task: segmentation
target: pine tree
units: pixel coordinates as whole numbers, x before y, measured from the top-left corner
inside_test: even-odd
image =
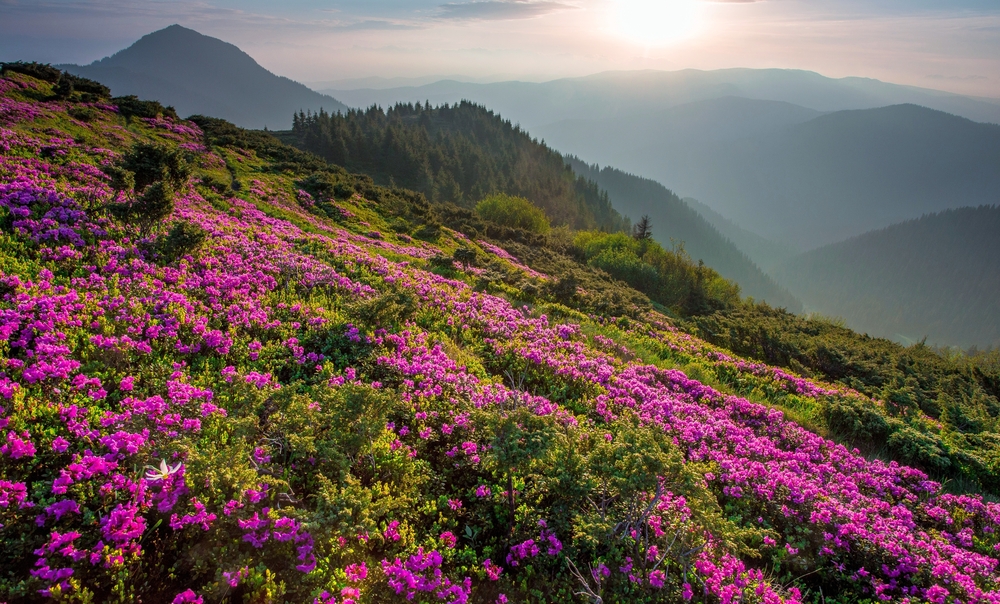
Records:
[[[652,238],[651,225],[651,221],[649,215],[643,215],[638,223],[633,227],[633,237],[638,240],[646,240]]]

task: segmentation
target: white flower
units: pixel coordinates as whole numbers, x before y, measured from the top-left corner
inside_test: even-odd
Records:
[[[151,466],[147,466],[146,479],[150,481],[155,481],[162,480],[182,469],[184,463],[179,463],[172,467],[167,464],[166,460],[162,460],[158,468]]]

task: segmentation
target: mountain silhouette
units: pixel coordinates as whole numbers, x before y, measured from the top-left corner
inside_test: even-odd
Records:
[[[332,97],[318,93],[297,82],[269,72],[236,46],[178,25],[173,25],[146,35],[129,47],[111,56],[85,66],[65,65],[60,67],[71,73],[96,80],[110,87],[116,96],[135,95],[174,106],[181,115],[201,114],[224,118],[242,127],[280,129],[290,128],[295,111],[325,109],[330,112],[344,111],[347,107]]]

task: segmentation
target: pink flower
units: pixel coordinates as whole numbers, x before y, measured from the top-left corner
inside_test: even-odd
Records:
[[[203,604],[203,598],[199,596],[190,588],[179,594],[173,599],[172,604]]]
[[[267,450],[262,447],[256,447],[253,451],[252,457],[256,463],[262,465],[270,463],[271,459],[271,456],[267,454]]]
[[[657,569],[650,573],[649,580],[650,585],[655,588],[659,589],[663,587],[665,582],[665,574],[663,570]]]
[[[354,587],[344,587],[341,591],[341,595],[345,598],[344,602],[347,602],[346,598],[356,598],[360,596],[360,590]]]
[[[364,561],[357,564],[351,564],[344,568],[348,581],[353,582],[358,582],[364,580],[368,574],[368,570]]]
[[[12,431],[7,433],[7,444],[0,446],[0,455],[7,454],[14,459],[25,457],[29,458],[34,457],[36,450],[30,439],[30,433],[24,430],[19,437],[15,432]]]
[[[392,520],[388,525],[383,534],[384,538],[388,541],[399,541],[401,537],[397,529],[400,524],[400,522],[396,520]]]
[[[488,577],[492,581],[498,581],[503,570],[503,568],[496,564],[490,559],[486,559],[483,563],[486,572]]]
[[[441,533],[440,538],[443,543],[449,548],[454,548],[457,543],[457,539],[455,535],[449,531]]]
[[[238,586],[245,578],[249,576],[249,567],[244,567],[239,570],[240,571],[232,572],[227,571],[222,573],[229,586],[234,588]]]

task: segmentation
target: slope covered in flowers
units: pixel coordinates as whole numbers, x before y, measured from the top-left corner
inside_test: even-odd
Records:
[[[113,106],[52,99],[48,84],[13,74],[0,86],[0,601],[278,602],[559,602],[1000,601],[996,531],[1000,508],[977,497],[949,495],[918,470],[861,456],[802,428],[777,410],[709,387],[675,368],[695,358],[714,365],[720,375],[786,394],[798,402],[862,396],[728,356],[674,330],[664,316],[598,317],[530,295],[555,276],[534,272],[497,245],[445,230],[425,236],[404,193],[369,187],[319,201],[300,187],[309,177],[348,182],[341,172],[303,171],[309,161],[279,162],[205,136],[196,124],[165,118],[126,118]],[[139,142],[183,150],[191,172],[164,224],[145,236],[110,210],[122,194],[105,174]],[[172,258],[161,244],[178,223],[206,234],[203,242]]]

